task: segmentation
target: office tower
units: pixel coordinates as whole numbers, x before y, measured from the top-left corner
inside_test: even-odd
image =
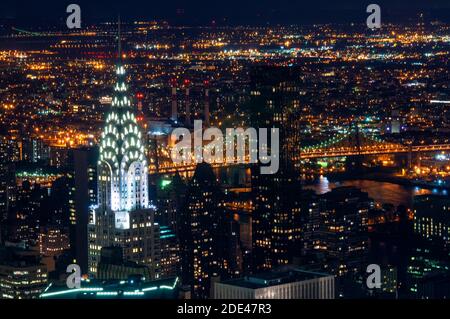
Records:
[[[439,285],[440,282],[435,280],[441,275],[446,275],[450,269],[450,250],[448,247],[444,247],[441,242],[425,241],[422,238],[417,240],[411,240],[409,246],[409,260],[407,266],[406,282],[405,281],[408,292],[407,296],[414,298],[417,298],[424,293],[422,284],[426,282],[429,290],[434,285]]]
[[[296,255],[300,254],[300,238],[301,234],[300,221],[301,203],[299,199],[300,186],[293,159],[295,151],[290,148],[300,144],[294,139],[296,130],[291,129],[294,122],[298,104],[298,87],[295,83],[298,79],[299,70],[287,68],[256,67],[251,70],[250,96],[250,106],[252,110],[251,121],[254,127],[273,127],[279,129],[279,141],[281,141],[278,156],[280,166],[277,173],[266,175],[260,173],[260,165],[254,165],[251,170],[251,184],[253,196],[254,208],[252,215],[252,247],[253,263],[252,268],[254,272],[272,269],[290,263]],[[264,104],[264,108],[259,107]]]
[[[46,225],[53,226],[65,232],[63,233],[69,233],[71,206],[71,188],[73,187],[72,180],[65,176],[63,176],[53,181],[52,185],[48,190],[49,196],[42,202],[41,211],[41,223],[44,227]]]
[[[176,79],[172,79],[171,82],[171,108],[170,119],[176,123],[178,119],[177,99],[177,84]]]
[[[301,253],[305,261],[309,258],[315,258],[310,254],[315,252],[315,249],[320,242],[321,213],[320,209],[319,200],[319,196],[316,195],[314,191],[305,190],[300,193],[301,201],[301,222],[303,230],[301,237],[302,249]]]
[[[190,93],[190,89],[189,84],[190,86],[190,82],[189,80],[185,80],[184,82],[185,90],[185,125],[188,127],[192,126],[191,125],[191,106]]]
[[[89,274],[94,277],[97,272],[97,265],[100,260],[101,247],[116,245],[121,246],[123,250],[124,260],[129,260],[149,266],[152,278],[158,278],[159,258],[159,225],[154,221],[155,209],[149,202],[148,174],[147,161],[144,144],[144,139],[136,119],[131,102],[127,95],[125,68],[121,60],[120,39],[119,35],[119,60],[116,67],[117,82],[114,88],[114,94],[111,108],[106,117],[106,122],[101,138],[97,173],[98,177],[98,205],[92,212],[88,230],[88,236],[89,254],[88,258]]]
[[[204,115],[205,127],[209,127],[210,125],[210,94],[209,81],[204,81]]]
[[[222,260],[221,258],[222,266],[222,279],[239,277],[244,271],[244,254],[243,249],[241,244],[240,233],[240,226],[236,220],[234,220],[233,215],[228,212],[226,212],[223,218],[221,229],[223,240],[219,242],[221,245],[219,246],[222,252]]]
[[[15,166],[13,162],[19,160],[17,145],[15,141],[6,136],[0,135],[0,243],[6,239],[8,232],[8,225],[7,220],[9,214],[15,205],[16,197],[16,189]]]
[[[301,78],[302,72],[301,68],[297,67],[259,66],[254,66],[250,72],[250,119],[253,127],[270,127],[279,128],[280,152],[280,166],[286,165],[290,166],[298,172],[300,169],[300,138],[299,121],[301,113],[300,102]]]
[[[180,270],[180,247],[178,235],[178,222],[180,218],[180,211],[185,201],[186,187],[178,173],[172,177],[166,176],[161,176],[156,183],[156,200],[157,212],[155,219],[160,225],[161,265],[161,278],[167,278],[178,274]]]
[[[308,271],[291,267],[281,267],[283,268],[258,273],[239,278],[214,283],[213,295],[212,298],[217,299],[335,299],[335,279],[333,275]]]
[[[46,163],[49,161],[50,155],[50,147],[43,142],[42,140],[33,138],[27,138],[22,141],[22,148],[23,146],[22,152],[23,160],[29,162],[35,163],[39,162]]]
[[[368,194],[356,188],[350,187],[339,187],[321,196],[319,205],[320,215],[317,217],[317,212],[311,215],[306,228],[317,234],[309,239],[314,241],[304,245],[304,249],[311,253],[324,254],[330,262],[326,265],[332,273],[338,276],[343,276],[349,273],[354,274],[360,274],[365,270],[368,248],[368,235],[367,228],[368,212],[373,206],[373,202],[368,196]]]
[[[43,227],[39,235],[39,250],[41,255],[54,257],[60,254],[70,246],[69,241],[68,235],[58,228],[54,226],[47,226]]]
[[[416,196],[413,203],[414,219],[413,233],[417,236],[414,240],[409,240],[409,260],[407,266],[407,277],[406,282],[410,295],[414,297],[425,297],[433,294],[432,289],[438,289],[445,281],[445,276],[450,268],[450,245],[449,232],[450,226],[448,212],[449,199],[445,196],[427,195]]]
[[[15,137],[14,136],[6,135],[0,135],[0,163],[12,163],[21,160],[21,149],[20,147],[21,143],[17,141]]]
[[[431,241],[432,240],[441,242],[445,245],[450,245],[450,200],[447,196],[427,195],[423,195],[414,197],[414,233],[420,236],[422,239]]]
[[[278,173],[271,175],[260,174],[260,170],[257,164],[251,169],[252,177],[252,187],[254,206],[254,210],[252,213],[252,237],[253,271],[271,270],[275,267],[285,265],[292,262],[294,256],[300,252],[300,237],[301,233],[300,222],[300,214],[301,204],[298,194],[300,188],[295,174],[290,174],[283,168]]]
[[[17,189],[17,200],[14,208],[10,209],[7,224],[8,222],[8,240],[37,241],[40,228],[42,224],[42,218],[41,213],[47,210],[42,210],[42,205],[48,197],[48,191],[40,186],[39,184],[32,184],[26,180]]]
[[[396,267],[390,266],[388,265],[381,268],[381,277],[382,283],[381,288],[381,292],[377,293],[383,295],[387,296],[391,295],[395,295],[399,292],[397,292],[398,286],[398,271]]]
[[[186,185],[183,181],[177,172],[173,177],[167,176],[162,176],[156,180],[156,201],[157,211],[154,219],[160,224],[168,227],[176,233],[178,232],[177,221],[179,218],[179,212],[185,201],[186,191]]]
[[[65,176],[55,179],[51,186],[43,191],[46,196],[41,196],[39,203],[39,232],[38,242],[41,254],[43,257],[42,261],[46,266],[49,273],[55,269],[55,260],[66,250],[70,248],[70,238],[69,234],[70,218],[70,196],[71,180]],[[72,264],[74,259],[72,256]]]
[[[363,292],[365,274],[368,263],[369,238],[368,227],[368,212],[373,206],[373,200],[369,198],[367,193],[352,187],[339,187],[319,197],[319,210],[313,205],[307,219],[303,224],[306,232],[302,247],[303,264],[307,264],[309,268],[333,274],[337,277],[336,283],[337,293],[342,297],[360,296]]]
[[[177,236],[171,227],[160,225],[160,243],[161,251],[160,266],[161,264],[160,277],[163,278],[168,278],[177,276],[180,270],[180,248]]]
[[[182,284],[191,286],[192,296],[196,298],[207,298],[209,295],[210,283],[212,277],[220,275],[223,268],[221,263],[223,250],[221,250],[221,243],[223,231],[221,228],[223,218],[222,195],[214,174],[210,165],[205,163],[202,163],[197,165],[194,175],[188,187],[186,197],[186,202],[180,213],[180,217],[178,226],[179,230],[182,270]]]
[[[42,261],[46,266],[46,268],[49,273],[55,270],[56,266],[55,263],[58,257],[70,248],[69,236],[65,229],[63,229],[59,226],[53,225],[48,225],[41,228],[39,235],[39,251],[42,257]]]
[[[41,263],[39,255],[30,250],[12,246],[10,247],[0,247],[0,298],[7,299],[31,299],[38,298],[39,295],[44,289],[47,284],[47,268]]]
[[[73,150],[71,155],[73,162],[73,169],[69,174],[71,180],[70,193],[70,223],[69,227],[71,247],[71,251],[74,259],[80,266],[83,273],[87,273],[88,269],[88,237],[87,232],[89,220],[89,211],[91,207],[97,204],[97,170],[98,148],[82,148]]]
[[[8,216],[8,212],[11,210],[14,205],[16,200],[16,190],[15,169],[15,165],[2,162],[0,165],[0,223],[5,222]]]

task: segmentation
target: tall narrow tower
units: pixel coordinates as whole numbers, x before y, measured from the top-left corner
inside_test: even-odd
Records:
[[[171,115],[170,117],[172,121],[177,122],[178,118],[177,101],[177,81],[176,79],[172,79],[171,82],[171,95],[172,99],[171,104]]]
[[[159,238],[159,227],[154,222],[154,208],[149,205],[148,184],[148,169],[143,136],[135,116],[131,101],[127,94],[128,87],[126,83],[125,68],[122,61],[120,25],[119,21],[118,60],[115,69],[117,78],[111,108],[107,115],[104,129],[101,137],[98,166],[98,206],[91,213],[91,218],[89,226],[89,273],[95,277],[101,247],[116,245],[122,246],[125,260],[130,260],[149,266],[152,273],[156,278],[159,264],[159,249],[156,244],[155,238]]]
[[[210,106],[209,87],[209,82],[210,81],[206,80],[204,82],[204,116],[205,126],[208,127],[210,126]]]
[[[187,78],[185,81],[184,79],[185,95],[185,124],[188,128],[191,124],[191,109],[190,90],[190,82]]]

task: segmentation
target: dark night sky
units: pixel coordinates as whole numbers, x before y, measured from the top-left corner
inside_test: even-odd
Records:
[[[66,18],[65,8],[72,2],[81,5],[83,23],[88,25],[92,23],[112,20],[120,10],[124,20],[145,19],[165,19],[174,24],[209,24],[214,20],[218,25],[231,24],[255,24],[262,25],[268,23],[274,24],[278,23],[285,24],[293,23],[298,24],[306,23],[347,22],[364,22],[367,15],[364,10],[369,3],[378,3],[382,9],[382,17],[387,21],[407,20],[416,17],[419,12],[425,13],[428,19],[450,20],[450,0],[444,0],[310,0],[306,1],[294,0],[230,0],[224,1],[208,0],[195,0],[191,1],[169,0],[154,1],[134,0],[111,1],[101,0],[94,1],[82,0],[28,0],[24,1],[12,0],[2,0],[0,4],[0,20],[18,25],[49,24],[62,23]]]

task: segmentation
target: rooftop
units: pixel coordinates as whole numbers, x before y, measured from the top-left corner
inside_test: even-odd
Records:
[[[296,268],[285,267],[278,270],[266,272],[255,274],[241,278],[229,280],[220,283],[227,285],[244,287],[245,288],[256,289],[279,285],[295,282],[304,281],[318,278],[322,278],[332,276],[332,275],[323,273],[308,271]]]
[[[107,299],[111,298],[115,299],[119,298],[124,299],[173,299],[177,298],[177,290],[179,282],[179,278],[174,278],[150,281],[137,281],[130,278],[129,280],[115,281],[108,281],[102,282],[88,279],[82,280],[80,288],[69,289],[66,285],[62,285],[50,284],[43,292],[40,296],[41,299]]]

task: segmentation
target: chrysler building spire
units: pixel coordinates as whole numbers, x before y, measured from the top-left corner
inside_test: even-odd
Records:
[[[118,246],[122,247],[124,260],[128,260],[145,265],[150,268],[150,278],[154,279],[158,277],[160,247],[159,242],[159,224],[155,222],[155,206],[149,205],[148,184],[148,170],[142,133],[136,119],[132,102],[128,95],[126,71],[122,61],[122,50],[119,19],[118,26],[118,52],[119,56],[115,67],[116,79],[111,107],[106,116],[105,123],[100,142],[100,153],[98,165],[98,205],[91,210],[88,228],[88,267],[90,276],[96,277],[101,254],[101,249],[105,247]]]
[[[118,23],[118,61],[115,68],[116,80],[111,108],[106,117],[105,125],[101,137],[99,167],[99,206],[108,208],[115,212],[129,211],[148,207],[148,198],[147,163],[143,142],[143,136],[133,111],[132,102],[128,96],[128,88],[126,82],[125,68],[122,62],[120,20],[119,16]]]

